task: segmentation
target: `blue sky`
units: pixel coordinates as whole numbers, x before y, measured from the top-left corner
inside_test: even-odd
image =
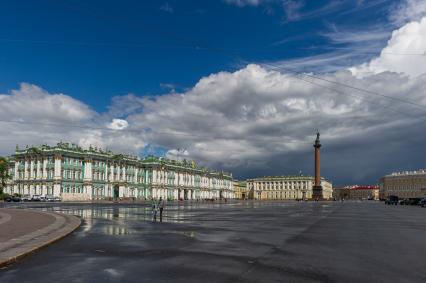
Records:
[[[0,1],[0,155],[10,155],[17,145],[55,144],[61,140],[76,143],[84,147],[94,146],[142,156],[153,153],[172,158],[192,159],[202,166],[231,171],[238,179],[251,178],[265,175],[313,174],[313,142],[317,128],[321,131],[323,175],[337,184],[375,184],[382,175],[395,171],[424,168],[424,141],[420,133],[424,132],[426,103],[426,2],[422,0],[301,0],[133,1],[94,1],[72,0],[8,1]]]
[[[293,8],[279,1],[268,1],[264,4],[243,6],[221,1],[85,1],[77,0],[55,1],[6,1],[0,1],[0,93],[17,87],[20,82],[34,83],[54,92],[63,92],[85,102],[98,111],[105,111],[110,102],[111,97],[131,93],[139,95],[157,95],[168,92],[172,88],[179,90],[192,87],[200,78],[212,73],[235,70],[249,62],[278,61],[333,52],[347,44],[334,44],[324,34],[340,29],[365,30],[372,26],[383,25],[388,22],[388,11],[396,1],[380,1],[372,8],[365,9],[360,1],[305,1]],[[371,47],[361,58],[371,57],[381,49]]]

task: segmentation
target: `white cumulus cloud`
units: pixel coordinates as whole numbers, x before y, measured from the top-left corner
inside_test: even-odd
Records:
[[[128,122],[126,120],[122,119],[117,119],[115,118],[106,126],[110,129],[115,130],[122,130],[127,128],[128,126]]]
[[[369,62],[357,67],[351,68],[352,72],[357,75],[364,76],[371,73],[375,74],[387,71],[397,72],[412,76],[418,76],[426,73],[426,16],[419,21],[414,21],[406,24],[398,30],[393,31],[392,36],[387,45],[381,52],[380,56],[374,59]]]
[[[326,74],[296,74],[271,70],[257,64],[250,64],[234,72],[219,72],[202,78],[189,90],[179,93],[175,92],[155,97],[142,97],[132,94],[114,97],[106,113],[98,113],[82,102],[64,94],[51,93],[35,85],[23,84],[17,89],[0,95],[0,117],[2,121],[0,147],[4,154],[11,154],[15,143],[24,144],[56,143],[60,140],[76,142],[84,146],[92,145],[111,149],[115,151],[136,153],[149,144],[168,150],[165,156],[195,159],[200,165],[231,170],[238,177],[251,177],[269,174],[296,174],[301,170],[306,174],[313,174],[312,145],[316,129],[320,129],[323,145],[323,175],[339,183],[357,183],[367,180],[371,182],[391,170],[408,169],[400,164],[419,168],[424,162],[422,155],[424,144],[420,134],[424,131],[426,104],[426,64],[424,56],[400,55],[387,56],[386,54],[416,52],[426,48],[425,38],[426,18],[406,24],[395,31],[379,57],[349,70],[330,71]]]

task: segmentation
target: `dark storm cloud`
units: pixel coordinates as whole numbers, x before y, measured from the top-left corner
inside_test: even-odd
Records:
[[[426,117],[426,56],[412,56],[411,49],[426,50],[426,17],[417,22],[411,22],[395,31],[381,55],[366,63],[344,70],[317,75],[311,73],[297,74],[289,73],[254,64],[250,64],[234,72],[221,72],[201,78],[193,88],[181,93],[172,92],[156,97],[142,97],[132,94],[114,97],[107,113],[97,113],[83,103],[69,96],[61,94],[51,94],[37,86],[25,84],[19,89],[0,96],[0,119],[23,117],[24,121],[37,120],[49,123],[61,122],[93,127],[78,129],[74,128],[45,126],[39,128],[23,125],[5,124],[0,133],[9,139],[2,139],[3,154],[10,154],[16,143],[39,144],[43,142],[54,143],[60,140],[69,140],[84,146],[97,145],[122,152],[140,152],[147,144],[169,149],[167,156],[176,158],[180,152],[186,159],[193,159],[204,166],[232,171],[236,177],[241,179],[267,175],[298,174],[300,169],[306,175],[313,174],[313,149],[312,144],[317,128],[321,131],[322,144],[322,174],[336,184],[357,183],[375,183],[380,176],[395,170],[424,168],[424,134]]]

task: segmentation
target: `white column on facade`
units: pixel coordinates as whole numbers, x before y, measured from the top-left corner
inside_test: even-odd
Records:
[[[152,172],[152,183],[155,183],[156,185],[157,181],[157,170],[153,169]]]
[[[114,180],[114,166],[112,163],[109,168],[110,172],[109,179],[110,182],[113,182]]]
[[[128,187],[124,186],[125,185],[120,185],[119,188],[119,197],[127,197],[129,196]]]
[[[57,183],[53,185],[53,195],[58,197],[61,196],[60,188],[60,184],[58,183]]]
[[[24,165],[24,179],[29,179],[28,171],[29,165],[28,159],[27,161],[25,158]]]
[[[42,170],[43,174],[42,178],[45,179],[47,179],[47,174],[48,176],[47,171],[47,165],[48,161],[47,158],[44,158],[43,161],[43,168]]]
[[[108,166],[107,162],[104,163],[105,165],[104,179],[102,180],[107,181],[108,181]],[[107,188],[106,186],[105,189]]]
[[[84,181],[92,181],[92,160],[85,160],[84,173]]]
[[[117,164],[115,164],[114,167],[114,175],[115,173],[114,181],[119,181],[120,173],[120,166]]]
[[[42,170],[41,172],[42,168],[41,161],[42,160],[38,159],[36,161],[36,174],[35,178],[37,179],[41,179],[42,177]]]
[[[29,173],[30,179],[33,179],[34,177],[34,171],[33,173],[34,169],[34,161],[35,160],[31,159],[30,164],[30,175]]]
[[[83,186],[84,190],[85,193],[89,196],[89,200],[93,200],[94,198],[93,189],[92,185],[87,184]]]
[[[134,169],[134,178],[133,183],[135,183],[136,185],[137,182],[139,170],[136,166]]]
[[[60,180],[61,178],[61,157],[59,156],[55,156],[54,165],[54,179],[56,180]]]
[[[181,180],[180,185],[185,186],[186,184],[185,176],[186,174],[185,173],[181,173],[180,180],[180,182]]]
[[[18,160],[14,162],[14,180],[20,179],[19,178],[19,172],[18,174],[19,164],[20,164]]]

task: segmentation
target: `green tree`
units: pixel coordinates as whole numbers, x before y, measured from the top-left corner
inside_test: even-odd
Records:
[[[9,171],[9,166],[8,162],[5,157],[0,157],[0,194],[3,194],[3,191],[6,185],[7,180],[10,178]]]

